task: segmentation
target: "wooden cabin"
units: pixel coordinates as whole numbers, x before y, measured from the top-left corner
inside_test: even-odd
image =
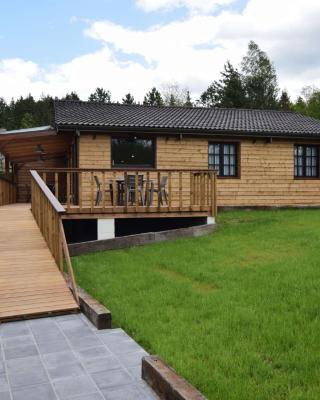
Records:
[[[75,101],[55,101],[54,127],[45,127],[0,133],[0,151],[5,157],[5,174],[8,178],[11,167],[17,202],[30,202],[32,190],[30,169],[36,171],[66,211],[65,219],[81,221],[88,220],[98,221],[98,238],[107,238],[114,229],[114,222],[133,219],[132,224],[142,226],[162,219],[164,226],[176,226],[187,221],[197,223],[205,221],[213,222],[218,207],[253,207],[320,206],[320,121],[315,119],[291,112],[270,111],[260,110],[156,107],[137,105],[106,104]]]

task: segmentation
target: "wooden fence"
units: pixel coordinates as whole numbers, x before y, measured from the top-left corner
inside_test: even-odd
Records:
[[[10,178],[3,176],[0,175],[0,206],[16,203],[16,186],[12,181]]]
[[[71,280],[73,292],[75,299],[79,303],[76,284],[70,257],[62,222],[62,215],[65,214],[65,210],[56,197],[52,193],[48,187],[36,171],[30,171],[31,175],[31,202],[32,212],[42,234],[54,258],[62,273],[63,273],[64,263],[64,255],[66,262],[69,276]]]
[[[158,213],[201,212],[210,216],[215,216],[217,212],[216,185],[216,172],[211,170],[165,170],[145,169],[141,170],[133,169],[42,169],[38,171],[43,180],[61,203],[65,205],[67,213],[111,213],[115,214],[128,213]]]

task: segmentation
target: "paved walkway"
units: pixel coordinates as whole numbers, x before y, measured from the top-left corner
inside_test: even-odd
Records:
[[[81,314],[48,318],[0,324],[0,400],[9,400],[123,400],[158,399],[141,377],[141,358],[148,354],[122,330],[118,329],[99,331]]]

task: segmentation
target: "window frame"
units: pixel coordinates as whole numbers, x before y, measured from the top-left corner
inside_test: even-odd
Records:
[[[210,164],[210,155],[213,156],[215,155],[209,152],[210,146],[211,145],[219,145],[219,170],[217,176],[220,179],[240,179],[240,142],[230,141],[209,141],[208,144],[208,169],[217,170],[216,168],[211,165]],[[224,164],[224,157],[223,146],[225,145],[231,145],[235,146],[235,174],[233,175],[225,175],[223,174]]]
[[[320,178],[320,145],[311,143],[312,144],[306,143],[295,143],[293,147],[293,158],[294,164],[293,169],[294,179],[301,180],[315,180]],[[310,156],[316,158],[316,165],[315,167],[317,172],[316,176],[308,176],[306,175],[306,171],[307,165],[306,160],[308,156],[306,154],[306,148],[308,147],[315,148],[317,153],[316,156]],[[298,169],[298,165],[296,162],[298,155],[296,157],[296,150],[298,147],[302,147],[303,151],[302,158],[302,166],[301,164],[303,174],[301,176],[297,175],[296,174],[296,166]],[[308,167],[311,167],[312,169],[312,165]]]
[[[110,150],[111,156],[111,168],[113,169],[132,170],[141,170],[156,169],[157,160],[156,157],[157,152],[156,149],[157,145],[157,141],[155,137],[150,136],[136,135],[129,135],[123,134],[125,135],[112,135],[111,138]],[[148,165],[147,164],[143,166],[141,165],[132,165],[114,164],[113,149],[113,140],[115,139],[130,139],[130,140],[134,139],[151,140],[152,142],[152,147],[153,163]]]

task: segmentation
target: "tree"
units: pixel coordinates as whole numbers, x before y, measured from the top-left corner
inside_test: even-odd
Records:
[[[7,116],[9,107],[8,106],[4,99],[1,96],[0,99],[0,129],[5,127],[6,125]]]
[[[135,104],[135,100],[133,96],[129,93],[128,92],[122,100],[122,104],[126,104],[128,105]]]
[[[291,103],[290,98],[287,91],[285,90],[283,90],[280,97],[279,102],[279,109],[283,111],[289,111],[293,108],[292,107]]]
[[[208,87],[206,91],[201,94],[200,98],[200,102],[204,105],[208,107],[226,107],[235,108],[244,107],[246,104],[246,93],[245,88],[242,82],[241,76],[237,69],[235,69],[229,61],[224,65],[224,71],[221,72],[221,78],[219,81],[215,81]]]
[[[190,92],[188,89],[187,93],[186,100],[184,104],[185,107],[192,108],[193,106],[193,104],[191,98]]]
[[[307,105],[305,101],[302,97],[303,96],[299,96],[296,102],[293,106],[294,111],[302,114],[306,114],[306,111]]]
[[[162,85],[162,87],[161,92],[163,97],[164,105],[169,106],[184,106],[188,100],[188,94],[190,99],[190,93],[188,89],[180,86],[177,82],[172,82],[174,83],[166,83]]]
[[[91,102],[110,103],[111,101],[111,92],[102,88],[97,87],[95,91],[95,92],[90,95],[88,100]]]
[[[278,87],[277,80],[276,71],[274,66],[269,59],[266,53],[262,51],[256,43],[250,40],[247,54],[243,59],[241,65],[243,83],[246,89],[247,105],[249,108],[268,109],[277,109],[277,104]]]
[[[23,129],[35,127],[36,124],[34,118],[32,114],[28,112],[26,112],[23,116],[20,124],[20,128]]]
[[[144,105],[157,106],[163,106],[164,104],[163,99],[160,92],[154,87],[145,95],[143,103]]]
[[[80,99],[78,95],[75,91],[73,91],[71,92],[66,94],[62,99],[63,100],[72,100],[79,101]]]
[[[306,114],[314,118],[320,119],[320,90],[314,90],[314,91],[311,96],[307,102]]]

